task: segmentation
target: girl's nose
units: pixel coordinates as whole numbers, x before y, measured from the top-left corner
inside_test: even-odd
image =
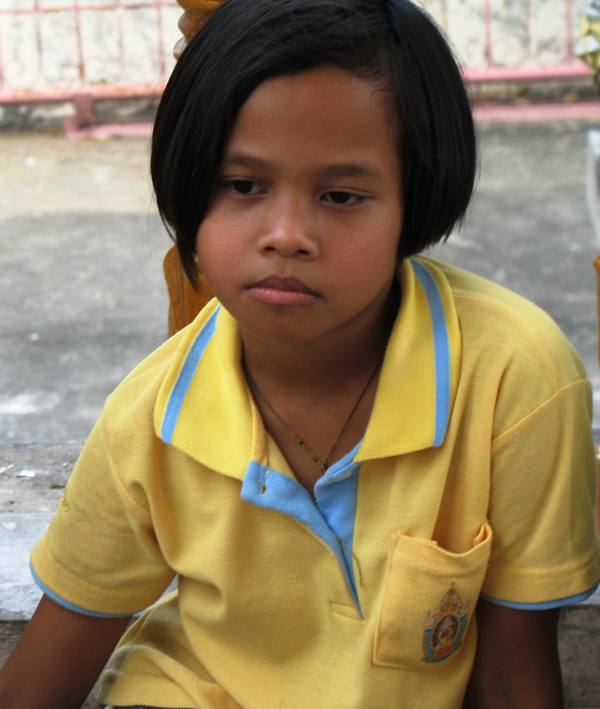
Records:
[[[304,209],[300,204],[289,203],[274,205],[267,212],[258,244],[260,249],[264,254],[275,253],[283,257],[298,257],[306,259],[316,258],[319,252],[319,246],[314,227],[313,221],[308,213],[308,209]]]

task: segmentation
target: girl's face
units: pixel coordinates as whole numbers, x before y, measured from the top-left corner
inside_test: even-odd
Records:
[[[225,151],[220,183],[196,238],[199,266],[216,296],[239,322],[243,336],[289,344],[307,343],[350,328],[368,328],[381,317],[395,274],[403,212],[401,196],[401,168],[397,154],[396,133],[384,93],[378,84],[333,67],[320,67],[306,72],[270,79],[259,85],[242,108]]]

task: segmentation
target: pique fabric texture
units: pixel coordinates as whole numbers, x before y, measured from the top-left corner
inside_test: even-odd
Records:
[[[104,674],[102,699],[111,705],[326,709],[394,706],[460,708],[477,645],[473,610],[481,593],[491,602],[541,609],[586,597],[600,580],[599,550],[593,523],[595,473],[590,388],[578,356],[553,321],[534,305],[507,290],[457,268],[419,257],[399,267],[402,301],[386,352],[370,421],[361,444],[328,469],[311,496],[298,482],[264,427],[246,385],[240,365],[241,344],[235,320],[213,300],[194,321],[140,364],[111,396],[84,449],[47,533],[32,553],[32,567],[42,588],[64,605],[93,614],[128,614],[150,606],[126,633]],[[179,578],[177,591],[157,600],[174,577]]]

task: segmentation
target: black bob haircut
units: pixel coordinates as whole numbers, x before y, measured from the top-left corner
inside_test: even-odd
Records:
[[[476,171],[476,141],[473,120],[461,73],[447,43],[429,16],[408,0],[225,0],[186,48],[172,74],[158,108],[152,140],[151,172],[159,213],[179,251],[184,269],[193,284],[197,283],[194,259],[196,235],[218,182],[223,153],[241,107],[260,83],[269,78],[301,72],[322,65],[334,66],[379,83],[387,90],[398,128],[398,151],[403,173],[403,184],[399,187],[404,205],[404,220],[400,242],[400,259],[410,256],[447,237],[466,212],[473,190]]]

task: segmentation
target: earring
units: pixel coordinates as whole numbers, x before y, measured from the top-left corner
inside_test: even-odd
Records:
[[[199,271],[199,269],[200,267],[198,255],[195,253],[194,252],[193,260],[194,264]]]

